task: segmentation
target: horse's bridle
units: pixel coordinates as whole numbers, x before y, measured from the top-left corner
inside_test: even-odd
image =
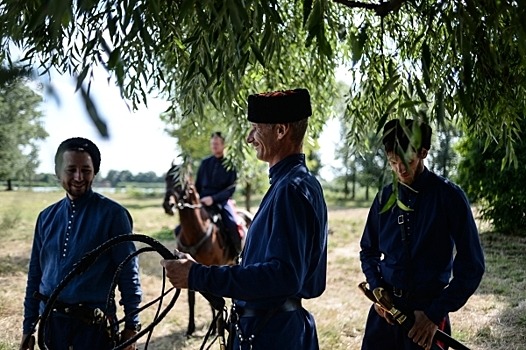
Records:
[[[184,186],[181,186],[181,190],[179,192],[176,188],[179,186],[172,185],[168,191],[167,189],[167,196],[174,196],[177,200],[175,204],[176,208],[180,210],[187,209],[199,209],[203,207],[202,203],[194,204],[189,203],[185,200],[188,198],[187,190],[188,192],[188,183],[185,183]]]
[[[184,198],[181,198],[177,203],[176,205],[178,209],[182,210],[185,209],[199,209],[203,207],[203,206],[201,203],[197,204],[191,204],[187,202],[185,202]]]
[[[203,244],[211,237],[213,229],[213,224],[209,222],[207,229],[203,232],[204,234],[202,238],[195,244],[191,245],[186,245],[182,242],[178,236],[176,236],[176,242],[179,250],[183,252],[187,253],[193,256],[197,253]],[[194,210],[203,208],[203,205],[201,203],[195,204],[187,203],[188,195],[187,193],[189,184],[185,183],[184,187],[182,187],[180,192],[173,188],[172,189],[172,195],[178,199],[175,205],[179,210],[190,209]]]

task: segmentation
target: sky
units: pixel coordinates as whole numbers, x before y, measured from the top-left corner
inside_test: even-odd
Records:
[[[45,101],[42,107],[44,126],[49,135],[47,139],[41,143],[39,155],[40,165],[36,172],[47,173],[54,173],[54,156],[57,148],[62,141],[71,137],[84,137],[90,139],[99,147],[101,154],[101,174],[106,175],[109,170],[130,170],[133,174],[152,171],[159,175],[163,174],[169,168],[172,161],[178,154],[176,142],[164,132],[165,125],[158,117],[166,108],[167,104],[163,101],[152,99],[148,101],[148,108],[143,108],[134,112],[130,111],[121,97],[117,88],[109,85],[106,79],[95,80],[92,84],[91,95],[95,102],[101,116],[106,121],[109,132],[109,138],[102,137],[87,114],[81,98],[80,93],[75,93],[75,85],[72,79],[62,76],[52,78],[52,84],[60,100],[58,104],[52,96],[44,96]]]
[[[52,85],[60,99],[59,104],[52,96],[44,96],[45,101],[42,107],[44,126],[49,135],[45,141],[41,142],[39,155],[40,165],[37,169],[37,173],[54,173],[54,156],[57,148],[62,141],[71,137],[85,137],[96,143],[101,152],[101,173],[104,177],[109,170],[128,170],[134,174],[152,171],[159,175],[164,174],[179,153],[175,140],[164,131],[165,125],[159,118],[160,113],[166,109],[167,105],[165,101],[150,99],[147,107],[134,112],[130,111],[121,97],[117,88],[108,82],[102,72],[100,79],[96,76],[91,88],[91,95],[95,102],[101,117],[107,122],[110,138],[101,137],[85,110],[80,94],[75,92],[75,82],[71,78],[64,76],[53,76]],[[331,163],[333,165],[335,143],[340,139],[337,122],[333,120],[328,122],[320,139],[322,164],[326,165],[320,175],[327,180],[332,179]]]

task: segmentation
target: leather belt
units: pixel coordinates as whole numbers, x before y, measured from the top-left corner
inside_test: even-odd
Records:
[[[394,286],[392,286],[391,291],[393,296],[400,298],[408,298],[412,295],[415,294],[406,290],[400,289]]]
[[[60,301],[56,301],[52,310],[54,312],[71,317],[78,319],[88,324],[94,325],[97,324],[106,324],[106,318],[104,313],[101,309],[97,308],[93,308],[86,306],[81,303],[77,304],[72,304],[64,303]],[[42,301],[47,302],[49,298],[41,293],[35,292],[33,296],[37,299]]]
[[[441,291],[428,291],[426,292],[422,291],[416,292],[398,288],[394,286],[387,286],[386,290],[390,292],[391,295],[397,298],[402,299],[410,299],[416,301],[423,301],[432,299],[439,295]]]
[[[302,308],[302,299],[294,298],[289,298],[281,305],[277,307],[275,312],[273,308],[265,309],[248,308],[236,306],[235,309],[239,316],[240,317],[259,317],[266,316],[270,312],[278,313],[283,312],[289,312],[297,310]]]

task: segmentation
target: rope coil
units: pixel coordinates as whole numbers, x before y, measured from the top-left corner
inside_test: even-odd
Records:
[[[177,259],[177,256],[157,240],[146,235],[138,234],[132,234],[117,236],[105,242],[98,247],[87,253],[74,265],[72,269],[57,286],[49,297],[39,321],[40,325],[38,331],[38,345],[40,349],[44,350],[48,349],[45,344],[45,326],[47,322],[60,293],[74,277],[81,274],[89,268],[101,255],[112,247],[119,244],[132,241],[137,242],[141,242],[151,247],[140,249],[131,254],[118,266],[107,300],[107,304],[112,302],[117,284],[117,276],[125,263],[126,263],[134,257],[144,252],[155,251],[164,259]],[[163,283],[161,295],[157,299],[136,311],[137,314],[158,301],[159,303],[159,308],[155,317],[151,323],[131,338],[113,348],[113,350],[120,350],[135,342],[147,333],[151,336],[153,329],[168,313],[172,309],[180,294],[180,289],[175,289],[175,293],[166,307],[161,312],[161,307],[163,299],[174,287],[165,292],[165,271],[163,267]],[[225,306],[225,302],[223,298],[206,293],[201,293],[210,303],[217,310],[222,311]],[[117,324],[124,322],[124,320],[117,320]]]

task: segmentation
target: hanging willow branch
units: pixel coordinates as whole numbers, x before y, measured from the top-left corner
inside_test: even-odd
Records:
[[[375,11],[376,15],[383,17],[387,15],[392,12],[399,10],[402,5],[406,0],[401,0],[381,1],[378,4],[361,2],[360,1],[342,0],[332,0],[335,2],[346,6],[352,8],[362,8],[371,10]]]

